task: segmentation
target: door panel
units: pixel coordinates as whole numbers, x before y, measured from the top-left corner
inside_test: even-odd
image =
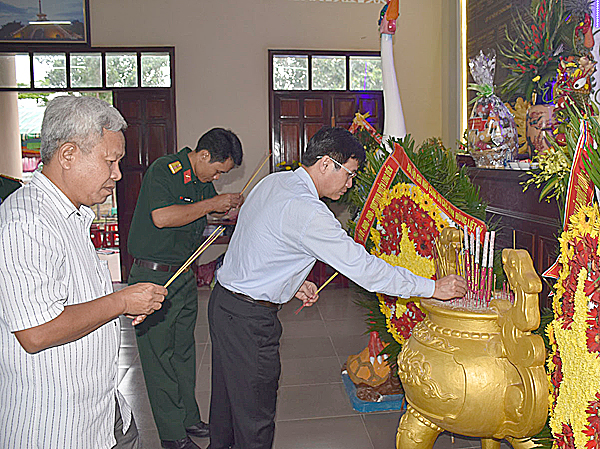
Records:
[[[280,118],[299,118],[300,104],[300,99],[282,99],[280,105],[281,109]]]
[[[286,92],[272,92],[271,103],[271,146],[273,153],[271,171],[275,171],[275,167],[281,163],[289,163],[302,160],[302,155],[310,138],[324,125],[332,125],[348,128],[351,124],[356,112],[363,114],[367,113],[371,114],[367,120],[377,129],[381,131],[383,127],[383,92],[340,92],[288,91]]]
[[[286,150],[286,154],[294,160],[299,160],[299,156],[300,136],[299,128],[297,123],[282,123],[281,126],[281,137],[282,145]]]
[[[304,118],[317,119],[323,118],[324,114],[323,99],[316,99],[306,98],[304,101]]]
[[[315,134],[325,125],[322,123],[307,123],[306,125],[305,123],[304,134],[304,142],[308,143],[308,142],[312,137]]]
[[[338,98],[334,100],[335,117],[344,120],[353,119],[354,115],[357,111],[356,104],[356,100],[353,98]]]
[[[127,239],[143,176],[154,160],[163,155],[176,152],[176,131],[175,108],[173,89],[153,89],[135,90],[119,89],[114,92],[114,105],[121,112],[128,124],[128,128],[125,132],[126,148],[126,155],[121,163],[122,178],[117,185],[119,236],[122,280],[126,281],[133,261],[127,250]]]
[[[149,123],[148,126],[148,160],[153,161],[160,157],[168,153],[169,144],[168,131],[166,124]]]

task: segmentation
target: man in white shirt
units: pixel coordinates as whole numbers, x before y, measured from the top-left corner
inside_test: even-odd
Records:
[[[123,130],[126,124],[119,111],[94,97],[65,97],[56,97],[48,104],[42,125],[41,140],[42,172],[36,172],[31,182],[10,196],[0,207],[0,362],[0,445],[3,449],[32,448],[75,448],[80,449],[139,448],[139,439],[129,406],[117,389],[120,335],[119,314],[133,316],[135,325],[159,308],[167,292],[162,286],[147,283],[135,285],[114,293],[107,263],[99,260],[90,238],[90,228],[94,215],[89,206],[104,202],[120,179],[119,162],[125,154]]]
[[[453,275],[434,281],[413,274],[404,268],[392,266],[367,252],[364,248],[349,237],[333,214],[320,199],[324,197],[337,200],[350,188],[357,169],[365,159],[365,150],[355,137],[343,128],[321,128],[310,141],[303,156],[303,166],[295,171],[270,174],[252,190],[240,211],[237,224],[221,268],[217,273],[217,283],[211,295],[208,312],[212,347],[212,372],[210,418],[211,449],[224,449],[232,446],[245,449],[267,449],[272,447],[278,383],[280,373],[279,344],[282,329],[276,313],[281,305],[296,297],[309,307],[318,299],[316,285],[305,280],[316,260],[321,260],[366,289],[394,296],[409,297],[413,296],[446,299],[463,296],[466,291],[466,281],[461,277]]]

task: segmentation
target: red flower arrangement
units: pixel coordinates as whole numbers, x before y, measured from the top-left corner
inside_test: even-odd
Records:
[[[554,388],[552,394],[554,399],[553,406],[557,405],[556,404],[556,399],[558,396],[561,384],[563,380],[562,362],[558,348],[552,358],[552,363],[554,364],[555,368],[550,377],[552,384]]]
[[[590,326],[586,330],[586,345],[589,352],[592,353],[596,352],[598,357],[600,354],[600,312],[597,307],[593,307],[588,313],[588,317],[589,319],[585,322]]]
[[[380,251],[385,254],[392,255],[398,255],[400,252],[400,243],[402,235],[402,222],[407,224],[409,231],[409,238],[414,242],[417,253],[422,257],[431,258],[433,255],[433,249],[434,241],[439,235],[435,222],[426,211],[421,208],[414,200],[407,196],[400,198],[393,198],[388,206],[383,209],[382,214],[381,227],[382,225]]]
[[[600,410],[600,393],[596,393],[596,400],[590,401],[586,412],[588,415],[587,420],[589,424],[585,426],[584,434],[590,437],[586,444],[586,448],[593,449],[600,449],[600,418],[599,414]]]
[[[558,447],[562,449],[575,449],[575,443],[574,438],[573,431],[570,425],[563,423],[562,428],[562,433],[555,434],[555,442]]]

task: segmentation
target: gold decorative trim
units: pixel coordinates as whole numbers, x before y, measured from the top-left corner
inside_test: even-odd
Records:
[[[432,422],[430,421],[416,410],[409,404],[407,404],[407,412],[411,413],[414,416],[423,424],[440,433],[444,431],[444,429],[438,426]]]
[[[428,346],[441,351],[450,353],[457,350],[459,348],[449,344],[447,340],[441,337],[434,335],[433,334],[428,327],[421,322],[414,328],[412,332],[412,336],[421,343],[426,346]]]
[[[456,395],[449,393],[441,393],[441,390],[437,383],[431,377],[431,365],[425,361],[424,355],[416,351],[411,350],[406,344],[398,357],[398,374],[403,384],[421,387],[424,395],[430,398],[436,398],[442,401],[457,399]]]
[[[447,328],[437,325],[432,322],[428,319],[425,319],[423,322],[425,326],[426,326],[433,332],[444,336],[464,339],[481,340],[490,340],[494,335],[489,333],[461,331],[455,329]]]
[[[419,444],[423,442],[423,438],[419,438],[418,434],[417,429],[413,428],[412,424],[408,422],[411,416],[408,412],[409,410],[407,405],[407,412],[403,414],[399,423],[397,431],[397,441],[401,434],[405,434],[407,438],[416,443]],[[418,419],[420,417],[415,415]]]

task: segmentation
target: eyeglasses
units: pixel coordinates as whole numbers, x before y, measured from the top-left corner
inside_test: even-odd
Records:
[[[355,178],[357,176],[357,172],[353,172],[343,165],[336,160],[330,157],[330,156],[326,156],[337,165],[342,168],[347,172],[347,176],[348,180]],[[322,158],[325,156],[319,156],[318,155],[317,160]]]

